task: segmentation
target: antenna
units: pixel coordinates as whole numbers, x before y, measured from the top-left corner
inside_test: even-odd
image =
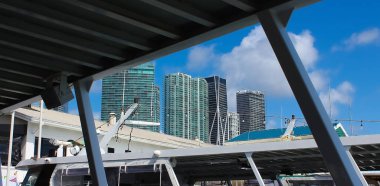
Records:
[[[123,73],[123,85],[122,100],[122,110],[124,107],[124,102],[125,88],[125,81],[126,83],[125,78],[126,74],[126,70],[124,70]]]
[[[283,130],[283,108],[281,103],[280,112],[280,120],[281,126],[281,130]]]
[[[329,83],[329,94],[328,92],[329,96],[328,98],[329,102],[329,109],[330,121],[332,121],[332,112],[331,97],[331,91],[330,80]]]
[[[152,81],[151,97],[151,101],[150,110],[151,114],[150,112],[151,118],[152,120],[153,116],[153,99],[154,89],[154,85]]]

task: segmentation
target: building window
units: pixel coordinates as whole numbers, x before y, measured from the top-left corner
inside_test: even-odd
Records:
[[[113,148],[108,147],[108,151],[106,152],[110,153],[114,153],[115,151],[115,149]]]

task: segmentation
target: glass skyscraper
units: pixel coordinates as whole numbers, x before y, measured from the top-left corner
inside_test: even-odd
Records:
[[[165,109],[164,119],[165,127],[165,133],[167,134],[189,139],[198,139],[205,142],[208,142],[208,95],[207,82],[202,78],[192,78],[191,76],[181,73],[165,75],[165,91],[164,89]]]
[[[227,125],[228,121],[227,120],[227,99],[226,80],[217,76],[213,76],[211,77],[205,78],[208,84],[209,109],[209,130],[211,135],[209,141],[213,144],[222,145],[225,140],[226,140],[228,136]]]
[[[136,120],[154,122],[160,122],[160,117],[159,88],[154,84],[155,66],[153,62],[149,62],[129,69],[104,78],[102,82],[102,92],[101,115],[101,120],[108,121],[110,113],[115,113],[118,120],[119,119],[123,103],[125,108],[132,104],[133,104],[134,98],[139,98],[139,107],[133,118],[129,119]],[[149,130],[159,132],[159,126],[135,126],[135,127]],[[123,88],[124,90],[124,96],[123,93]]]
[[[237,105],[237,113],[239,114],[240,118],[240,133],[249,132],[247,131],[264,130],[265,128],[265,104],[264,95],[262,92],[258,91],[254,91],[242,90],[244,91],[239,91],[236,93]]]

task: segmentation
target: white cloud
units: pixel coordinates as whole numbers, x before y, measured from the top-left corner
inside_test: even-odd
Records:
[[[262,27],[256,27],[243,39],[240,45],[235,47],[231,52],[222,55],[220,61],[220,72],[226,77],[228,85],[229,104],[231,110],[235,110],[235,92],[242,89],[259,90],[263,91],[266,95],[280,97],[288,97],[292,95],[292,93],[274,53],[267,39]],[[318,56],[318,51],[314,46],[314,39],[309,31],[305,31],[298,35],[290,32],[290,37],[292,40],[306,69],[310,71],[314,69]],[[323,76],[318,72],[313,72],[313,77],[315,77],[314,81],[320,86],[324,85]]]
[[[236,111],[236,91],[244,89],[253,90],[259,90],[264,92],[267,97],[289,97],[293,95],[289,85],[283,73],[276,57],[262,28],[259,26],[253,29],[247,36],[243,38],[240,44],[232,49],[232,51],[218,55],[214,51],[214,47],[201,46],[197,49],[206,48],[212,48],[207,56],[213,56],[213,59],[218,59],[219,65],[216,70],[219,75],[226,78],[227,82],[228,105],[230,111]],[[317,91],[319,92],[323,102],[327,109],[328,109],[331,102],[332,113],[335,115],[339,113],[339,104],[348,104],[351,100],[354,90],[353,85],[346,81],[340,84],[335,88],[330,88],[330,103],[326,104],[326,92],[329,93],[329,76],[327,71],[322,69],[317,68],[317,63],[319,54],[314,45],[315,40],[310,31],[304,31],[299,34],[289,33],[291,39]],[[196,50],[192,50],[190,55],[195,55]],[[195,61],[190,61],[187,63],[192,63]]]
[[[358,33],[354,33],[347,39],[343,41],[340,45],[336,45],[332,47],[333,52],[334,51],[343,50],[351,50],[357,47],[358,46],[362,46],[376,43],[380,43],[380,29],[378,28],[371,28]]]
[[[332,118],[336,117],[339,113],[339,105],[350,105],[352,102],[352,98],[355,91],[354,87],[353,86],[350,82],[346,81],[344,81],[335,88],[327,89],[320,93],[320,97],[324,106],[326,110],[329,114],[331,113]]]
[[[208,46],[204,46],[200,45],[192,48],[191,47],[188,57],[187,61],[188,60],[186,65],[189,70],[199,70],[203,69],[209,65],[209,64],[213,64],[209,62],[211,62],[214,61],[217,55],[215,53],[214,49],[214,45]]]

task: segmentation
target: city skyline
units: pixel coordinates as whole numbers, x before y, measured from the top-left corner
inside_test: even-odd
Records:
[[[380,25],[374,19],[378,17],[379,12],[374,9],[380,4],[374,1],[356,2],[351,1],[345,5],[344,9],[340,8],[340,3],[332,1],[324,1],[294,12],[287,28],[292,40],[314,83],[328,113],[332,110],[332,121],[339,120],[349,129],[351,125],[354,129],[354,135],[361,134],[372,134],[380,129],[374,122],[363,122],[364,128],[359,121],[379,120],[378,114],[380,98],[378,95],[380,91],[377,81],[373,76],[377,74],[379,55]],[[155,60],[156,66],[156,84],[162,88],[164,74],[183,72],[196,77],[207,77],[217,74],[228,79],[230,92],[235,92],[242,89],[257,89],[263,91],[267,96],[267,115],[274,116],[267,119],[267,128],[278,128],[282,125],[280,116],[288,117],[294,114],[300,118],[304,117],[290,89],[274,55],[260,26],[250,26],[219,38],[214,39],[193,47]],[[98,81],[94,83],[91,97],[94,113],[99,116],[100,110],[100,96],[99,87],[102,83]],[[364,20],[358,17],[350,16],[348,12],[358,12],[369,19]],[[76,101],[70,101],[70,113],[77,113]],[[229,93],[229,103],[236,103],[233,99]],[[324,12],[323,16],[312,16],[319,12]],[[331,92],[330,105],[328,99],[328,92]],[[352,118],[354,122],[343,121]],[[253,74],[257,75],[261,78],[254,78]],[[236,111],[232,107],[229,111]]]

